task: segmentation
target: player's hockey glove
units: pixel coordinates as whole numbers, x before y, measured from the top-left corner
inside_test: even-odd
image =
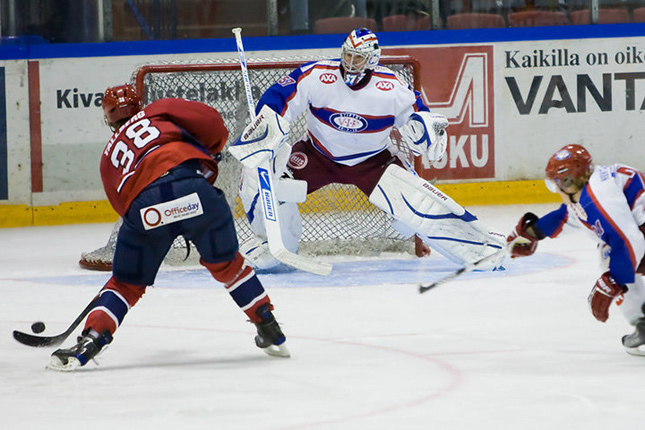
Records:
[[[536,250],[539,240],[543,239],[546,236],[538,229],[536,224],[539,218],[534,214],[530,212],[526,212],[522,217],[512,232],[507,237],[507,243],[509,248],[509,252],[512,258],[522,257],[532,255]],[[530,228],[534,234],[532,234],[527,230]]]
[[[607,271],[597,280],[588,298],[589,304],[593,315],[599,322],[604,322],[608,319],[609,313],[609,308],[615,298],[627,291],[627,288],[623,285],[618,284],[611,275],[609,271]]]

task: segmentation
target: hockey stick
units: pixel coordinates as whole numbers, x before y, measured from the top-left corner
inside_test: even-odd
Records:
[[[15,340],[25,345],[33,347],[40,347],[57,346],[63,343],[69,336],[85,318],[93,308],[99,297],[98,294],[87,306],[81,313],[72,323],[65,332],[55,336],[37,336],[15,330],[13,332],[13,336]]]
[[[477,269],[481,265],[500,256],[501,254],[506,252],[506,248],[502,248],[502,249],[494,253],[484,257],[474,262],[475,263],[468,264],[456,271],[430,284],[426,285],[419,283],[419,293],[423,293],[427,291],[450,281],[451,281],[465,273],[467,273]]]
[[[328,275],[332,269],[331,265],[302,256],[287,250],[283,242],[277,207],[278,203],[275,193],[275,185],[270,165],[271,160],[267,159],[257,167],[259,183],[259,192],[262,205],[268,244],[271,254],[278,260],[288,265],[301,270],[321,275]],[[247,65],[245,58],[240,27],[231,29],[235,36],[239,58],[251,121],[255,121],[255,104],[253,99]]]

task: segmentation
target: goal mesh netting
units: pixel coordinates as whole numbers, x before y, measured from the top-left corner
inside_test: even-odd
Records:
[[[381,251],[414,252],[414,242],[403,237],[391,228],[388,216],[370,203],[365,195],[353,185],[332,184],[309,195],[306,201],[298,205],[303,219],[303,233],[300,244],[300,252],[317,255],[324,254],[373,254]],[[169,97],[182,98],[208,104],[219,111],[230,133],[229,143],[236,138],[250,121],[245,91],[238,62],[232,60],[215,63],[197,62],[170,62],[145,65],[136,70],[133,76],[135,86],[146,105],[156,100]],[[215,185],[224,191],[234,214],[240,244],[253,236],[238,195],[242,165],[225,149],[219,167],[219,175]],[[298,58],[247,62],[253,97],[256,102],[268,87],[306,61],[312,61],[319,58]],[[407,56],[383,56],[380,62],[395,71],[400,79],[417,89],[419,69],[415,60]],[[290,132],[291,144],[295,142],[305,134],[305,119],[303,115],[291,125]],[[412,162],[412,158],[393,133],[392,141],[401,154]]]

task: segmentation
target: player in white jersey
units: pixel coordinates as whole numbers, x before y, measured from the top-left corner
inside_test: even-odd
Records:
[[[566,145],[550,158],[546,168],[546,183],[551,191],[560,194],[564,203],[557,209],[540,218],[530,212],[525,214],[507,239],[512,257],[520,257],[533,254],[537,247],[537,242],[546,237],[557,237],[566,224],[581,226],[597,241],[601,257],[601,267],[604,272],[596,282],[589,296],[589,303],[594,317],[603,323],[608,319],[609,309],[615,298],[627,321],[636,328],[634,332],[621,338],[628,353],[645,356],[645,286],[641,276],[645,271],[645,174],[633,168],[622,164],[603,166],[593,166],[590,153],[582,145]]]
[[[298,181],[305,181],[306,195],[330,183],[353,184],[369,197],[369,201],[390,215],[395,229],[407,236],[417,235],[429,246],[454,261],[463,264],[473,263],[488,255],[500,254],[487,260],[484,269],[496,269],[503,259],[504,235],[490,231],[479,223],[477,218],[436,188],[416,175],[411,167],[391,152],[390,134],[394,127],[399,130],[405,143],[416,156],[426,157],[431,162],[439,159],[446,150],[448,121],[444,116],[430,113],[418,93],[397,78],[393,71],[378,64],[381,52],[376,35],[367,29],[361,28],[351,32],[344,41],[340,59],[320,61],[302,65],[270,87],[262,96],[257,106],[258,117],[228,149],[248,167],[245,171],[240,195],[256,238],[241,247],[250,261],[260,268],[267,268],[278,263],[267,250],[261,204],[258,204],[258,183],[253,168],[253,157],[274,154],[273,163],[276,177],[288,176]],[[301,231],[300,217],[295,201],[279,205],[284,245],[292,252],[296,252]],[[284,139],[271,140],[273,135],[282,136],[285,129],[304,111],[306,116],[307,131],[294,146],[283,145]]]

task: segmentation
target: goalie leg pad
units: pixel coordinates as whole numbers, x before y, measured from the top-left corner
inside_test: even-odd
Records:
[[[244,169],[240,195],[244,207],[254,236],[242,244],[240,251],[257,270],[269,270],[281,264],[270,252],[267,241],[267,236],[261,204],[259,200],[258,181],[254,171]],[[284,247],[291,252],[297,252],[300,239],[302,235],[302,221],[296,202],[282,202],[278,204],[279,217]],[[285,179],[293,182],[306,184],[307,182]],[[294,193],[303,193],[302,189]],[[303,191],[306,197],[306,187]]]
[[[505,254],[500,252],[505,246],[505,235],[488,230],[481,225],[475,216],[470,213],[448,196],[421,178],[396,165],[391,165],[386,170],[369,198],[370,202],[392,216],[395,220],[406,225],[416,232],[426,244],[454,262],[461,264],[471,264],[493,253],[500,253],[500,257],[493,259],[477,268],[483,270],[497,269]]]
[[[272,255],[270,251],[267,239],[259,236],[253,235],[240,246],[240,252],[251,266],[256,270],[260,272],[271,272],[282,263]]]

